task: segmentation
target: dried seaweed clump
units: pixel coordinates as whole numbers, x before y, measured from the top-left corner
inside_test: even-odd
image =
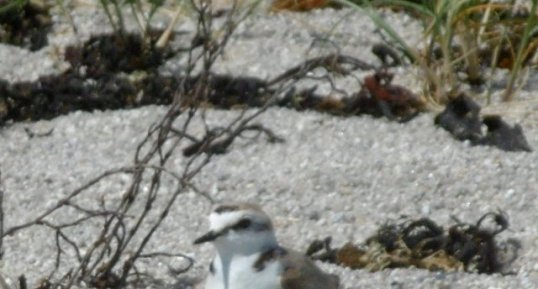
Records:
[[[498,115],[488,115],[481,117],[480,113],[481,107],[471,98],[465,94],[461,93],[449,102],[444,110],[435,117],[435,124],[450,132],[455,138],[461,141],[469,140],[472,145],[484,145],[495,146],[504,151],[520,151],[533,152],[525,136],[522,127],[518,124],[511,126]],[[483,124],[488,130],[483,133],[482,128]]]
[[[491,212],[484,215],[474,224],[470,224],[459,222],[445,230],[430,219],[426,218],[408,221],[398,224],[386,224],[380,227],[374,236],[367,239],[364,246],[358,246],[348,243],[340,248],[334,249],[330,248],[330,237],[322,241],[313,241],[306,254],[314,258],[354,269],[364,268],[374,272],[388,268],[413,267],[437,271],[441,270],[449,272],[460,271],[479,273],[505,273],[507,265],[513,262],[517,255],[518,242],[514,241],[499,244],[494,238],[508,228],[508,220],[502,212],[495,213]]]

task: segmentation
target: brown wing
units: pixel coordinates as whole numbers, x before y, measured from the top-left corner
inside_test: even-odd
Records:
[[[289,250],[288,249],[286,254],[280,257],[281,261],[284,266],[284,270],[281,283],[283,289],[339,289],[339,280],[338,276],[326,273],[319,269],[312,260],[300,253]]]

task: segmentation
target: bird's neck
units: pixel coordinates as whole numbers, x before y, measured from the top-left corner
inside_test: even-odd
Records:
[[[256,242],[234,243],[229,242],[215,243],[216,250],[218,255],[223,259],[230,259],[236,257],[243,257],[262,253],[266,250],[279,247],[276,237],[272,236],[269,236],[262,241]]]
[[[224,289],[242,288],[252,288],[253,283],[259,281],[256,279],[271,275],[273,271],[267,269],[265,275],[259,275],[259,272],[267,266],[266,259],[272,252],[280,252],[281,249],[277,242],[267,242],[263,248],[259,247],[249,247],[253,250],[245,250],[245,249],[238,251],[217,250],[217,254],[213,262],[215,269],[214,277],[221,281]],[[262,287],[265,288],[274,288],[272,287]]]

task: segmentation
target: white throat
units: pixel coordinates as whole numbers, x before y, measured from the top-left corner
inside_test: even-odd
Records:
[[[281,252],[270,218],[259,207],[246,204],[229,204],[217,207],[209,216],[210,226],[209,232],[196,240],[195,243],[210,241],[215,246],[216,255],[210,266],[210,270],[205,289],[281,289],[280,278],[283,271],[283,265],[278,259],[276,254]]]
[[[212,264],[212,271],[208,277],[205,289],[281,289],[280,282],[280,278],[283,271],[283,266],[278,260],[272,260],[264,263],[262,271],[255,266],[264,252],[258,252],[248,255],[231,255],[224,253],[218,252]]]
[[[282,271],[281,265],[275,261],[268,264],[264,270],[260,271],[255,268],[256,263],[264,253],[279,246],[276,238],[272,230],[260,233],[250,232],[240,236],[233,236],[234,232],[230,232],[228,238],[218,239],[214,243],[217,252],[212,264],[213,268],[213,275],[209,278],[205,289],[252,289],[255,283],[257,289],[278,289],[280,274]]]

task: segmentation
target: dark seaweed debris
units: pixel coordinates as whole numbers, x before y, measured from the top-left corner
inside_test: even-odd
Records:
[[[60,75],[44,76],[33,82],[21,82],[13,84],[0,80],[0,124],[10,120],[14,121],[48,119],[77,110],[89,111],[111,109],[130,108],[151,104],[170,104],[180,83],[184,91],[189,91],[198,80],[199,76],[193,76],[187,79],[171,76],[163,76],[158,73],[158,67],[174,53],[170,51],[157,49],[136,34],[94,36],[81,46],[67,47],[64,58],[71,64],[71,68]],[[410,119],[422,110],[424,104],[419,98],[403,87],[391,84],[392,74],[383,69],[365,78],[363,87],[360,92],[346,98],[339,99],[315,94],[313,89],[296,92],[292,84],[282,99],[272,104],[301,110],[308,109],[345,116],[364,114],[371,114],[375,116],[384,116],[392,120],[402,121]],[[342,55],[328,55],[307,60],[303,63],[291,68],[272,80],[267,81],[253,77],[236,77],[212,74],[208,75],[209,93],[206,99],[182,99],[182,104],[188,106],[209,106],[227,109],[242,107],[262,107],[275,93],[274,87],[306,78],[313,69],[324,68],[328,74],[346,75],[357,69],[373,69],[373,66],[353,57]]]
[[[384,116],[389,119],[404,122],[409,120],[425,110],[425,101],[417,95],[413,93],[408,89],[400,85],[395,85],[391,83],[394,75],[385,70],[380,70],[372,75],[365,77],[363,87],[354,100],[355,104],[358,108],[360,113],[365,113],[380,117]]]
[[[299,110],[303,110],[308,109],[343,116],[347,116],[367,114],[376,117],[385,117],[392,121],[405,122],[410,120],[422,112],[426,111],[426,104],[424,100],[406,88],[402,86],[392,84],[393,74],[385,70],[381,70],[365,77],[360,91],[346,98],[334,98],[330,96],[323,96],[315,94],[315,87],[297,92],[291,89],[279,103],[280,106],[290,107]]]
[[[374,271],[382,270],[386,268],[413,267],[431,270],[476,272],[489,274],[506,272],[507,266],[516,259],[519,246],[518,241],[505,242],[500,244],[495,240],[496,236],[507,229],[509,225],[506,215],[501,212],[491,212],[483,215],[477,222],[470,224],[458,221],[446,230],[428,218],[406,221],[398,224],[390,223],[382,225],[372,237],[368,238],[363,246],[357,246],[350,243],[346,244],[340,248],[330,248],[330,237],[322,241],[318,240],[313,241],[306,253],[312,258],[356,269],[365,268]]]
[[[101,35],[93,37],[82,46],[67,47],[65,57],[70,63],[72,68],[59,75],[44,76],[33,82],[22,82],[10,84],[6,81],[0,80],[0,124],[10,120],[31,120],[48,119],[77,110],[89,111],[98,110],[128,108],[151,104],[169,104],[177,85],[177,80],[171,77],[161,77],[156,70],[163,61],[172,55],[169,51],[156,49],[138,35],[132,34],[121,35]],[[139,72],[143,77],[129,77],[129,73]]]
[[[123,34],[100,35],[90,38],[82,47],[74,46],[66,48],[65,59],[74,67],[79,69],[84,68],[84,76],[91,78],[97,78],[112,73],[116,73],[120,72],[129,73],[142,70],[154,70],[160,66],[167,58],[173,56],[171,51],[155,48],[152,43],[148,44],[140,35],[136,34],[123,33]],[[158,32],[152,32],[152,34],[158,35]]]
[[[450,132],[455,138],[461,141],[468,140],[474,145],[486,145],[495,146],[505,151],[525,151],[530,152],[533,150],[528,143],[520,125],[517,124],[512,127],[508,124],[498,115],[491,115],[480,118],[480,106],[473,100],[465,94],[460,94],[446,105],[444,112],[443,111],[435,117],[435,124]],[[484,124],[488,130],[485,133],[481,130]]]
[[[9,3],[0,0],[0,42],[23,47],[33,51],[39,50],[48,44],[47,35],[52,26],[51,16],[49,14],[49,7],[45,4],[38,1],[6,1]]]
[[[457,139],[462,141],[465,140],[469,140],[472,142],[477,142],[482,138],[481,127],[481,123],[479,115],[480,111],[480,106],[469,97],[463,94],[461,94],[446,105],[445,110],[435,117],[435,124],[442,127],[448,131]]]
[[[516,124],[512,127],[507,123],[498,115],[489,115],[483,117],[483,123],[486,125],[487,129],[486,135],[480,140],[480,144],[491,145],[497,146],[499,148],[506,151],[519,151],[519,150],[531,152],[532,150],[525,137],[522,127],[518,124]]]

